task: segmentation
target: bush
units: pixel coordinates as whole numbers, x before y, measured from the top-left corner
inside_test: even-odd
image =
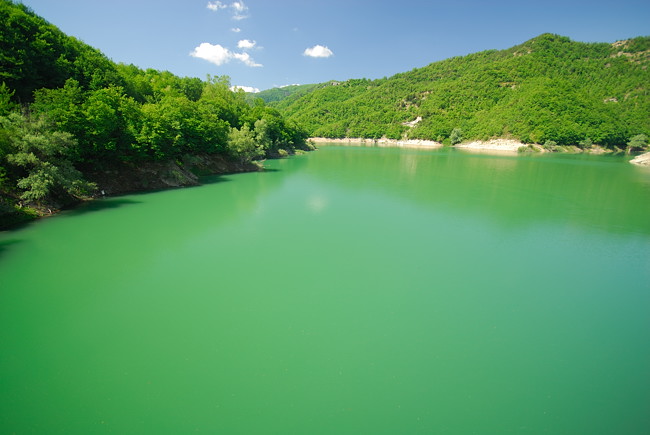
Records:
[[[551,140],[547,140],[543,145],[544,149],[548,150],[546,151],[552,151],[550,152],[556,151],[557,142]]]
[[[627,144],[627,145],[630,150],[633,149],[645,149],[648,145],[648,137],[644,134],[640,134],[633,136]]]
[[[579,147],[586,150],[591,149],[593,145],[593,143],[590,138],[587,138],[579,142]]]
[[[459,128],[454,128],[451,133],[449,138],[452,145],[455,145],[461,142],[463,138],[463,131]]]

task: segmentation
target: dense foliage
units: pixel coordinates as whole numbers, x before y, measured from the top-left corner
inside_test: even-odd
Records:
[[[307,84],[303,85],[290,85],[279,87],[277,87],[259,92],[260,93],[248,94],[250,98],[260,98],[267,103],[271,103],[280,101],[290,96],[295,95],[301,96],[309,92],[320,85],[318,84]]]
[[[114,63],[97,50],[65,34],[21,4],[0,0],[0,144],[0,213],[16,201],[43,202],[64,196],[77,197],[90,193],[94,186],[84,180],[83,171],[120,162],[140,162],[181,159],[185,155],[220,154],[241,163],[269,155],[285,154],[306,145],[307,134],[294,123],[286,121],[276,109],[269,107],[260,99],[248,105],[244,91],[232,92],[227,77],[209,77],[205,80],[178,77],[170,73]]]
[[[436,140],[451,143],[460,140],[506,137],[519,139],[527,143],[543,143],[553,141],[561,145],[592,143],[607,146],[624,146],[632,136],[650,133],[650,70],[650,37],[641,37],[615,43],[579,43],[558,35],[544,34],[521,45],[502,51],[492,50],[446,60],[388,78],[376,80],[359,79],[321,84],[308,93],[294,93],[273,104],[289,117],[307,128],[311,135],[335,138],[341,137],[390,138],[398,139],[403,137]]]

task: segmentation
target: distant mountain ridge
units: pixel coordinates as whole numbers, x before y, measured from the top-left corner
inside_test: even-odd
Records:
[[[312,136],[335,138],[345,137],[430,139],[448,143],[468,139],[512,138],[528,143],[542,143],[550,141],[563,145],[593,143],[611,147],[623,145],[633,136],[639,134],[650,135],[650,70],[650,37],[645,36],[612,43],[581,43],[555,34],[544,34],[506,50],[490,50],[437,62],[383,79],[353,79],[340,82],[334,81],[287,91],[280,99],[277,91],[257,94],[261,97],[275,95],[268,101],[290,119],[305,127]]]

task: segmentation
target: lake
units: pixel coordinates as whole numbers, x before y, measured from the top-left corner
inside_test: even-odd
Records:
[[[629,165],[626,157],[569,155],[505,155],[471,154],[451,149],[428,150],[327,146],[306,155],[266,162],[266,172],[207,177],[204,186],[103,199],[0,236],[0,428],[2,433],[222,433],[343,434],[486,433],[623,434],[650,432],[650,169]]]

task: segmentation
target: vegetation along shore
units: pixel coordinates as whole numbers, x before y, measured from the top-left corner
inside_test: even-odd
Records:
[[[288,155],[308,148],[306,131],[260,100],[248,105],[244,91],[231,91],[228,77],[209,77],[205,80],[176,76],[168,72],[115,63],[97,50],[64,33],[22,4],[0,0],[1,69],[0,74],[0,229],[104,194],[197,184],[200,174],[258,170],[255,160]]]

